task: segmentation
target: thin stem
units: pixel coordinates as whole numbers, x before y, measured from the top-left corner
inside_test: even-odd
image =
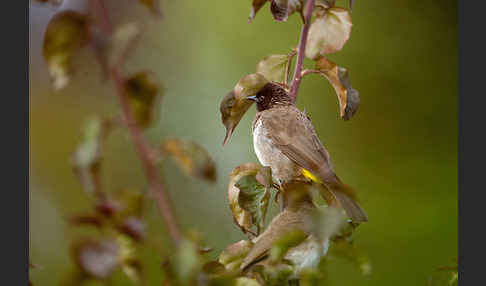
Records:
[[[306,75],[315,73],[318,74],[322,73],[321,71],[317,70],[312,70],[306,69],[301,72],[301,77],[304,77]]]
[[[143,166],[145,175],[149,183],[149,187],[150,193],[154,196],[162,215],[164,221],[168,229],[169,234],[175,243],[178,244],[182,237],[181,232],[174,213],[170,199],[162,182],[159,175],[154,158],[155,158],[153,151],[137,123],[132,109],[125,92],[125,80],[121,72],[121,67],[118,65],[113,67],[110,73],[110,78],[114,81],[122,112],[124,122],[130,133],[136,149]],[[110,21],[102,0],[93,0],[92,8],[97,10],[97,15],[101,16],[100,23],[110,35],[113,31],[113,27]],[[122,62],[116,63],[121,65]]]
[[[302,71],[304,57],[306,44],[311,20],[312,16],[312,11],[314,4],[314,0],[307,0],[304,10],[304,17],[305,21],[303,25],[300,37],[298,50],[297,61],[293,79],[292,84],[290,88],[290,92],[289,93],[294,102],[296,101],[298,91],[302,77],[301,71]]]
[[[141,130],[137,123],[130,105],[124,91],[124,80],[119,69],[115,67],[110,74],[115,83],[120,104],[125,123],[131,135],[138,154],[143,164],[145,174],[149,183],[149,188],[151,192],[155,197],[169,232],[172,238],[176,243],[180,241],[181,237],[181,232],[175,218],[171,203],[164,186],[161,182],[157,169],[153,160],[152,152],[151,148],[143,135]]]

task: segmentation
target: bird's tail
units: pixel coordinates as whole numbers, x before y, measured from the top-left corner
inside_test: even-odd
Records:
[[[327,189],[323,188],[320,188],[321,195],[325,198],[327,202],[331,201],[331,205],[337,201],[344,209],[353,222],[358,223],[364,222],[368,221],[368,217],[364,211],[357,202],[355,191],[349,186],[341,182],[341,181],[334,173],[332,177],[326,179],[323,183]],[[324,192],[328,191],[328,193]]]

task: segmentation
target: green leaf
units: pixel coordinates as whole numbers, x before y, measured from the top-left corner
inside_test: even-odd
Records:
[[[258,73],[247,75],[241,78],[232,91],[227,94],[223,99],[220,105],[221,120],[226,129],[226,133],[223,145],[227,143],[233,132],[243,116],[252,104],[254,102],[247,99],[247,97],[255,95],[259,91],[268,83],[268,80],[262,75]]]
[[[330,61],[326,57],[322,57],[317,60],[316,65],[316,69],[319,70],[321,75],[327,78],[333,87],[337,95],[340,107],[340,116],[345,120],[349,120],[356,112],[359,106],[360,102],[359,92],[352,87],[350,81],[348,72],[345,68],[341,67]]]
[[[279,263],[275,265],[268,265],[264,267],[262,265],[258,265],[254,267],[254,271],[258,273],[262,276],[266,286],[275,286],[288,285],[288,281],[290,277],[294,272],[293,267],[287,264]]]
[[[103,191],[101,189],[100,177],[101,165],[103,157],[104,142],[106,137],[112,128],[114,122],[110,119],[104,119],[97,117],[89,119],[84,129],[83,140],[78,146],[72,157],[73,171],[77,176],[86,192],[98,194]]]
[[[235,283],[234,286],[260,286],[260,285],[256,280],[246,277],[237,277],[239,278],[235,279]]]
[[[203,265],[203,261],[202,257],[199,253],[197,244],[193,241],[189,239],[183,239],[178,247],[177,252],[174,258],[174,269],[177,280],[184,284],[185,284],[194,279],[195,275],[201,270]]]
[[[289,55],[271,55],[262,59],[257,65],[256,71],[264,76],[267,80],[275,82],[283,83],[286,75],[286,66],[289,59]]]
[[[248,175],[240,178],[235,184],[236,187],[240,189],[238,197],[238,203],[241,208],[246,211],[250,213],[252,218],[252,224],[256,225],[258,235],[263,228],[265,218],[268,207],[270,197],[270,193],[266,187],[258,182],[255,175]]]
[[[213,182],[216,182],[216,167],[214,162],[207,151],[202,146],[195,142],[176,138],[167,138],[163,144],[162,148],[178,165],[188,175]]]
[[[260,167],[259,165],[252,163],[246,163],[234,168],[230,176],[228,187],[228,197],[229,203],[232,213],[235,224],[245,233],[251,233],[251,229],[253,225],[251,213],[245,210],[239,205],[238,201],[240,190],[239,188],[235,186],[236,182],[243,177],[247,175],[256,175]]]
[[[218,259],[219,263],[223,264],[227,270],[238,270],[243,260],[253,245],[250,241],[246,240],[242,240],[232,244],[226,247],[220,254]]]
[[[65,10],[55,15],[49,22],[44,36],[43,49],[43,56],[47,64],[52,81],[55,89],[63,89],[69,82],[72,71],[72,60],[75,52],[88,42],[89,37],[88,28],[88,20],[86,16],[76,11]]]
[[[125,91],[136,119],[139,126],[146,128],[150,126],[153,122],[156,114],[158,100],[160,96],[159,90],[156,83],[153,79],[151,73],[147,72],[139,72],[128,78],[125,82]]]
[[[270,261],[274,263],[280,261],[285,255],[289,249],[294,247],[298,245],[306,239],[308,235],[300,229],[296,229],[291,231],[290,231],[279,238],[273,245],[270,252]]]
[[[342,49],[344,45],[348,40],[350,36],[352,24],[352,20],[348,11],[343,8],[334,7],[323,11],[325,12],[319,14],[316,19],[311,25],[308,36],[305,53],[308,58],[315,60],[324,55],[337,52]]]

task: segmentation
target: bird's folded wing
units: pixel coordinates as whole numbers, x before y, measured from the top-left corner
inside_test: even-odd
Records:
[[[291,108],[281,112],[275,113],[271,116],[261,116],[262,122],[268,129],[274,131],[269,134],[277,148],[285,155],[294,162],[301,167],[322,178],[322,180],[326,180],[334,174],[329,154],[320,141],[308,117],[296,108]]]

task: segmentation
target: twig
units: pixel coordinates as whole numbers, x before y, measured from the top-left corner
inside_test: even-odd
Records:
[[[304,17],[305,21],[302,28],[300,37],[298,50],[297,61],[293,79],[289,94],[295,103],[297,97],[297,93],[299,88],[302,77],[301,73],[302,69],[307,39],[308,34],[311,20],[312,16],[312,12],[314,4],[314,0],[307,0],[305,5],[304,12]]]
[[[301,72],[301,77],[304,77],[306,75],[315,73],[317,74],[321,74],[322,72],[318,70],[312,70],[306,69]]]
[[[141,130],[137,123],[130,105],[126,97],[124,89],[124,80],[118,68],[114,68],[111,73],[111,76],[115,83],[117,90],[117,94],[125,121],[126,125],[129,130],[140,158],[143,164],[145,173],[150,185],[150,191],[155,197],[171,236],[176,243],[180,241],[181,237],[181,232],[175,218],[170,200],[159,177],[157,169],[153,160],[152,151]]]
[[[139,156],[143,164],[145,174],[149,183],[149,190],[156,200],[169,233],[171,237],[176,244],[181,240],[182,235],[178,224],[174,215],[174,212],[168,195],[158,173],[154,160],[153,152],[136,121],[133,111],[126,96],[125,89],[125,80],[121,72],[121,66],[116,66],[111,69],[110,76],[115,84],[123,116],[124,122],[130,133]],[[98,14],[105,18],[101,20],[107,31],[113,32],[113,28],[108,18],[108,15],[101,0],[94,0],[92,7],[98,10]]]

